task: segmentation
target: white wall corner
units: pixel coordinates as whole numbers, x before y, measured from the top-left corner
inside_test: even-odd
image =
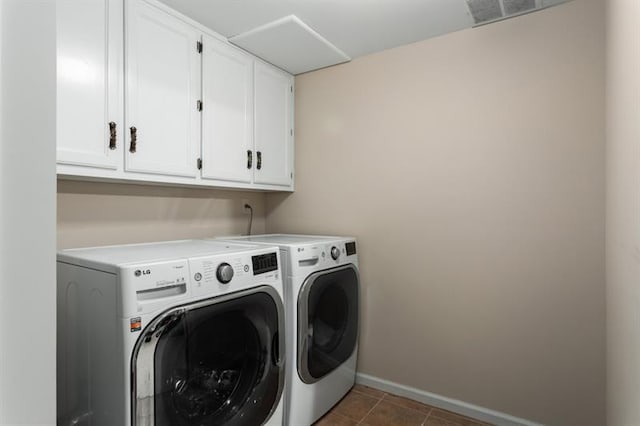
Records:
[[[55,165],[56,159],[56,0],[1,0],[0,6],[0,185],[0,425],[56,425],[56,298],[55,293],[56,177]]]

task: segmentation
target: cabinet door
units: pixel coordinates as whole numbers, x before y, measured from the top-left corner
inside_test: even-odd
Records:
[[[256,167],[254,179],[255,183],[270,185],[291,186],[293,179],[292,173],[293,155],[293,77],[275,68],[256,61],[255,66],[255,135]]]
[[[127,141],[125,163],[126,171],[177,176],[195,177],[197,171],[196,162],[198,157],[200,140],[200,114],[197,108],[200,90],[200,56],[196,47],[201,35],[188,24],[142,0],[127,0],[126,29],[126,105]]]
[[[202,149],[203,161],[202,178],[247,183],[251,183],[254,162],[253,143],[253,59],[245,53],[223,42],[206,36],[203,41],[203,80]]]
[[[111,169],[115,169],[122,164],[123,119],[122,112],[123,0],[60,0],[56,2],[57,38],[57,163]],[[110,122],[115,126],[116,138],[111,142]]]

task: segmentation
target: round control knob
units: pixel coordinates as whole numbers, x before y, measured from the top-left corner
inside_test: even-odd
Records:
[[[336,246],[332,247],[330,252],[332,259],[336,260],[339,258],[340,254],[340,250],[336,247],[334,247]]]
[[[219,282],[223,284],[229,283],[233,277],[234,273],[233,267],[227,263],[223,263],[218,266],[216,273],[216,276]]]

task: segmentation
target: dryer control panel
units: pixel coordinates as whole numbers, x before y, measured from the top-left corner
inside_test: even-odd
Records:
[[[356,250],[356,242],[351,240],[346,241],[338,241],[327,243],[312,244],[302,245],[290,248],[293,267],[302,271],[307,270],[307,271],[322,268],[327,268],[349,263],[357,263]]]

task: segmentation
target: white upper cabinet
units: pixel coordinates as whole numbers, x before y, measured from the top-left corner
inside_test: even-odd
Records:
[[[253,173],[253,58],[228,44],[206,35],[203,40],[202,75],[203,92],[202,135],[202,178],[251,184]]]
[[[56,3],[57,35],[57,160],[61,166],[71,165],[116,170],[122,165],[123,125],[122,75],[123,41],[122,0],[60,0]]]
[[[255,62],[255,95],[255,175],[254,182],[259,184],[292,187],[293,181],[293,77],[273,67],[264,64],[260,62]]]
[[[57,170],[59,177],[130,181],[245,189],[293,191],[293,77],[277,68],[230,44],[210,30],[178,13],[156,0],[60,0],[56,3],[58,80],[57,109]]]
[[[126,150],[125,171],[173,176],[195,177],[198,171],[196,166],[200,143],[200,114],[197,108],[200,92],[200,55],[197,48],[201,33],[191,26],[142,0],[127,0],[126,21],[126,126]]]

